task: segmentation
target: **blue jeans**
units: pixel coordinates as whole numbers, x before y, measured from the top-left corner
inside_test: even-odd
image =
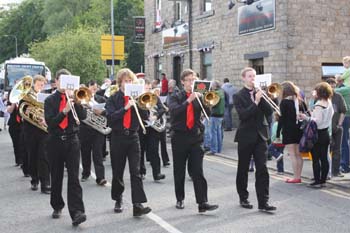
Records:
[[[204,143],[203,143],[205,148],[210,148],[211,142],[211,135],[210,131],[209,122],[207,119],[205,119],[203,124],[204,124],[205,129],[204,134]]]
[[[227,130],[232,130],[233,126],[232,119],[232,114],[233,104],[229,104],[228,106],[225,106],[224,117],[224,128]]]
[[[342,140],[341,157],[341,161],[340,165],[343,171],[348,172],[350,171],[349,164],[349,133],[350,121],[350,117],[348,116],[346,116],[343,122],[343,136]]]
[[[279,155],[283,153],[284,149],[284,147],[277,147],[272,144],[271,143],[268,147],[268,154],[273,157],[277,159],[279,156]],[[278,161],[277,162],[277,171],[280,172],[284,172],[284,167],[283,158],[282,158]]]
[[[222,133],[222,124],[223,118],[221,117],[210,117],[210,127],[211,139],[211,143],[210,148],[211,152],[216,153],[221,153],[222,147],[223,136]]]

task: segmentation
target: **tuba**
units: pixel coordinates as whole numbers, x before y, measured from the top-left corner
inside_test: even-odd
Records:
[[[214,91],[209,91],[205,93],[203,99],[204,104],[208,107],[213,107],[219,103],[220,99],[219,95]]]
[[[48,133],[46,126],[42,125],[42,119],[44,119],[44,105],[36,100],[37,99],[36,95],[32,89],[33,79],[29,76],[24,76],[22,80],[15,85],[12,90],[9,98],[11,103],[19,103],[22,99],[23,101],[19,106],[19,113],[21,117],[31,124]]]

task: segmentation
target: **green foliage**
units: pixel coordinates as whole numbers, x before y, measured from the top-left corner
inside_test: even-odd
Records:
[[[44,20],[41,16],[44,0],[27,0],[22,3],[18,8],[15,8],[6,13],[3,13],[2,16],[3,17],[0,21],[0,63],[16,55],[15,40],[13,36],[17,37],[18,50],[18,54],[27,53],[28,51],[28,44],[34,41],[41,41],[46,38],[46,34],[42,31],[42,27]],[[6,37],[1,35],[11,35]]]
[[[101,31],[97,30],[82,28],[71,30],[66,30],[57,35],[50,37],[45,41],[37,43],[33,43],[30,48],[30,55],[37,60],[44,61],[53,73],[62,68],[66,68],[72,72],[72,74],[77,75],[81,77],[81,83],[87,83],[89,80],[94,79],[101,82],[105,76],[106,68],[100,57],[100,41]]]

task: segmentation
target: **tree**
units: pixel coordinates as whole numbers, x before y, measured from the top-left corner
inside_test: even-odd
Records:
[[[62,68],[66,68],[72,72],[72,74],[80,76],[80,83],[86,83],[92,79],[102,81],[106,74],[106,68],[104,63],[100,57],[100,37],[102,33],[100,29],[82,28],[70,30],[66,30],[57,35],[49,37],[46,41],[31,44],[30,48],[30,52],[33,58],[45,62],[48,67],[54,72]]]
[[[19,7],[13,9],[6,13],[3,13],[2,16],[3,17],[0,21],[0,63],[12,57],[15,57],[15,42],[14,35],[17,39],[18,49],[18,54],[27,53],[28,51],[28,44],[34,41],[41,41],[46,38],[46,34],[42,30],[42,26],[44,22],[43,18],[41,16],[44,0],[27,0],[22,3]],[[9,36],[3,36],[1,35],[11,35]]]

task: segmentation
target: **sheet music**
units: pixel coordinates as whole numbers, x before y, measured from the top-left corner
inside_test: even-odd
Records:
[[[79,89],[80,85],[80,76],[68,75],[60,75],[60,87],[64,89],[73,90]]]

